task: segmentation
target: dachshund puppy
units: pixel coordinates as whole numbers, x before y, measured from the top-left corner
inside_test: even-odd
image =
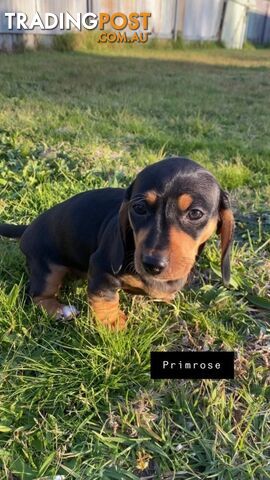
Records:
[[[29,293],[35,303],[54,316],[68,318],[78,313],[75,307],[61,304],[58,299],[59,290],[66,273],[73,273],[88,277],[88,296],[90,305],[97,320],[112,328],[124,328],[126,315],[119,309],[119,289],[167,301],[172,300],[177,292],[184,286],[191,270],[206,241],[217,231],[221,237],[221,265],[223,281],[226,286],[230,279],[230,251],[233,237],[234,221],[227,194],[222,190],[212,174],[193,161],[180,157],[165,159],[149,166],[139,173],[128,189],[108,188],[81,193],[51,208],[37,217],[31,224],[18,226],[5,224],[0,225],[0,235],[20,239],[21,250],[26,256],[30,276]]]

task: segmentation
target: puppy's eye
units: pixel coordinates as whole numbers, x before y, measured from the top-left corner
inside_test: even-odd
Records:
[[[204,214],[201,210],[197,209],[191,209],[188,213],[187,217],[191,220],[197,220],[201,219]]]
[[[147,209],[144,203],[136,203],[132,205],[133,210],[136,214],[141,215],[145,215],[147,213]]]

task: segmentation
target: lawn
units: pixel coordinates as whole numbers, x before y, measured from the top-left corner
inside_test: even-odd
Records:
[[[97,480],[168,479],[263,480],[270,478],[269,294],[270,240],[270,50],[226,51],[222,49],[180,50],[144,47],[71,52],[42,51],[0,56],[0,222],[26,223],[50,206],[81,191],[107,186],[126,186],[143,167],[168,155],[186,155],[214,172],[224,189],[230,191],[237,222],[230,289],[223,288],[220,276],[220,251],[217,237],[210,242],[195,271],[193,280],[170,306],[144,298],[121,294],[122,304],[129,315],[128,330],[116,334],[97,327],[87,314],[86,285],[82,282],[67,284],[62,296],[81,310],[81,316],[68,323],[57,322],[24,301],[26,274],[24,259],[15,240],[0,239],[0,333],[1,337],[0,426],[0,478],[12,480],[52,479],[54,475],[63,475],[62,479]],[[152,381],[149,374],[150,349],[159,350],[232,350],[236,352],[235,379],[222,381]]]

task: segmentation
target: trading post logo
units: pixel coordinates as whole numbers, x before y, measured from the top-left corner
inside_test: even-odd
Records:
[[[68,31],[72,28],[79,30],[85,29],[90,30],[98,29],[100,32],[98,39],[98,43],[146,43],[151,33],[149,30],[149,19],[151,16],[151,12],[132,12],[128,14],[120,12],[116,12],[111,15],[104,12],[97,14],[90,12],[84,14],[78,13],[74,16],[67,12],[62,12],[58,14],[47,12],[42,16],[37,12],[30,19],[26,13],[20,12],[7,12],[3,14],[7,19],[7,27],[9,31],[28,30],[32,31],[36,28],[43,30],[53,30],[57,29],[61,30]],[[126,32],[125,29],[129,29],[129,33]]]

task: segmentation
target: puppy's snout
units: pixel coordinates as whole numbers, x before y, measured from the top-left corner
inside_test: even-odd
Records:
[[[165,269],[168,264],[168,262],[166,258],[165,257],[143,254],[142,258],[142,262],[144,269],[148,274],[153,275],[158,275]]]

